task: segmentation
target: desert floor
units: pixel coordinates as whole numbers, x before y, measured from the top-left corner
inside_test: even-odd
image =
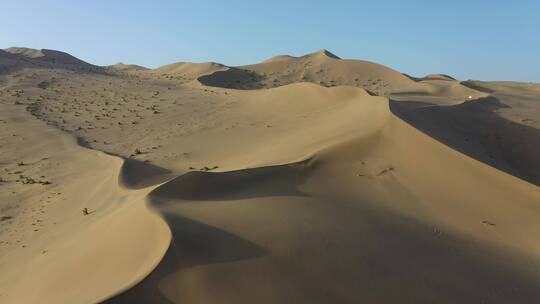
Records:
[[[508,82],[459,81],[439,73],[417,79],[375,63],[341,59],[325,49],[302,57],[278,56],[258,64],[232,68],[216,63],[176,63],[152,70],[133,65],[94,66],[63,52],[13,48],[0,52],[0,303],[489,303],[540,303],[540,84]]]

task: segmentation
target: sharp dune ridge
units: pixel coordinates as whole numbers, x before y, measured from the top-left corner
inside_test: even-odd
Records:
[[[14,48],[0,52],[0,152],[0,303],[507,303],[530,303],[540,299],[539,261],[540,169],[538,145],[540,122],[540,85],[505,82],[459,81],[440,73],[416,79],[376,63],[344,59],[324,50],[298,57],[282,55],[251,66],[231,67],[215,63],[176,63],[151,70],[134,65],[94,66],[63,52]]]

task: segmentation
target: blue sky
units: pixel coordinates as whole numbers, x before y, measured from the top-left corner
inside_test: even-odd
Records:
[[[37,1],[18,0],[1,3],[0,47],[21,46],[62,50],[89,62],[100,65],[112,64],[120,61],[153,67],[178,61],[214,61],[230,65],[255,63],[278,54],[302,55],[325,47],[340,57],[375,61],[416,77],[431,73],[446,73],[460,79],[511,80],[540,82],[540,1],[465,1],[461,0],[449,1],[300,1],[214,0],[192,1],[81,1],[77,0]]]

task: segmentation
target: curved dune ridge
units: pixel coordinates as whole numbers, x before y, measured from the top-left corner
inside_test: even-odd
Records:
[[[538,273],[540,262],[540,180],[537,147],[529,144],[539,139],[536,121],[528,116],[537,109],[528,103],[538,97],[537,86],[512,83],[461,82],[442,74],[416,79],[375,63],[343,59],[325,50],[299,57],[279,56],[249,67],[228,67],[213,63],[179,63],[152,70],[131,70],[132,66],[119,66],[117,74],[76,73],[55,69],[19,70],[20,75],[0,78],[0,122],[9,127],[0,129],[1,199],[9,198],[17,203],[2,204],[0,226],[0,303],[448,303],[529,303],[540,300]],[[39,56],[35,52],[22,50],[4,54],[6,58]]]
[[[452,81],[456,81],[456,79],[448,75],[442,74],[429,74],[431,75],[427,75],[421,79],[424,80],[443,80]]]

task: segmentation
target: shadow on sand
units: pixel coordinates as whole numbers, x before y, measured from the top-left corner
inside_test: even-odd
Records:
[[[154,205],[158,205],[160,200],[164,199],[167,200],[173,199],[178,200],[203,201],[216,200],[235,200],[268,196],[284,196],[282,195],[304,196],[305,194],[298,190],[298,186],[304,182],[308,175],[306,168],[315,166],[309,159],[301,162],[290,164],[261,167],[224,172],[208,172],[192,171],[178,177],[155,189],[151,194],[151,199]]]
[[[540,130],[505,119],[496,113],[497,110],[508,107],[496,98],[489,96],[451,106],[440,106],[411,101],[390,101],[390,110],[394,114],[422,132],[452,148],[477,160],[536,185],[540,187],[540,144]]]

